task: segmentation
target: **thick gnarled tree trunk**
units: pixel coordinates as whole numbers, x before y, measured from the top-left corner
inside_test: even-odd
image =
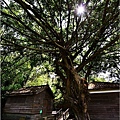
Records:
[[[61,54],[62,60],[60,61],[55,62],[58,63],[55,65],[57,65],[57,70],[56,70],[58,75],[60,76],[63,81],[64,87],[63,96],[66,102],[67,102],[74,113],[77,120],[90,120],[89,115],[88,117],[87,105],[89,100],[88,85],[86,80],[80,77],[78,73],[77,74],[77,70],[74,67],[73,62],[70,57],[66,51],[60,51],[62,52]],[[61,71],[61,69],[62,68],[64,70],[64,74],[63,75],[63,71]],[[62,67],[60,68],[58,66]]]
[[[65,93],[64,97],[68,104],[69,102],[70,106],[74,113],[77,120],[90,120],[89,115],[87,109],[88,102],[89,100],[89,96],[87,82],[86,83],[85,79],[81,79],[78,74],[75,74],[75,77],[72,73],[70,76],[71,76],[70,79],[67,79],[66,90],[66,95]],[[79,80],[79,81],[77,80],[78,78]]]
[[[63,59],[62,64],[61,64],[63,69],[64,69],[66,75],[66,79],[63,80],[63,81],[65,88],[63,95],[65,100],[66,102],[67,100],[67,102],[74,113],[77,120],[90,120],[90,119],[88,115],[87,106],[89,99],[88,85],[86,80],[81,78],[74,67],[73,66],[68,57],[64,56]],[[61,77],[62,79],[63,77],[63,76]],[[60,74],[58,75],[60,76]]]

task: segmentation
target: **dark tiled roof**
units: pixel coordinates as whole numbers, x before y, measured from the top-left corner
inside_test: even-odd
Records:
[[[41,85],[43,86],[38,86],[24,87],[18,90],[13,91],[8,94],[10,96],[26,95],[31,95],[38,94],[45,90],[48,90],[49,93],[54,97],[54,96],[49,86],[47,85]],[[119,83],[115,83],[103,82],[91,82],[93,83],[89,83],[88,88],[90,90],[108,90],[119,89]]]
[[[24,87],[18,90],[13,91],[8,94],[10,96],[24,95],[31,95],[38,94],[45,90],[48,90],[52,96],[54,96],[49,86],[47,85],[44,85],[40,86],[36,86]]]
[[[93,83],[89,83],[88,88],[90,90],[108,90],[119,89],[119,83],[115,83],[103,82],[91,82]]]

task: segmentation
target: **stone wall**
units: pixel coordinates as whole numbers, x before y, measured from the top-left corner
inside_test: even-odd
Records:
[[[119,103],[120,97],[119,99],[119,94],[117,91],[116,93],[114,92],[112,93],[100,93],[90,94],[90,98],[91,98],[88,108],[89,113],[91,118],[91,120],[119,120]]]
[[[40,114],[36,115],[22,114],[7,114],[3,115],[3,120],[40,120],[42,117]]]

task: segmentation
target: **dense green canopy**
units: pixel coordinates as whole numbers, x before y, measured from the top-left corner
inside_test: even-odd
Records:
[[[84,76],[88,77],[89,74],[95,74],[103,71],[103,72],[107,71],[111,72],[111,77],[120,77],[118,71],[119,73],[119,54],[120,48],[119,50],[118,31],[118,0],[96,1],[85,1],[83,5],[86,9],[84,13],[78,15],[76,12],[77,5],[82,3],[79,1],[69,1],[65,0],[65,1],[59,0],[61,1],[49,0],[42,1],[36,0],[27,0],[26,2],[21,0],[13,1],[13,0],[8,4],[3,0],[2,5],[2,18],[1,22],[2,28],[1,30],[2,38],[1,44],[2,56],[1,55],[2,61],[3,73],[2,75],[9,71],[8,74],[10,73],[14,74],[13,78],[9,77],[13,80],[16,75],[13,70],[19,67],[23,63],[31,65],[24,66],[21,72],[24,71],[24,67],[26,70],[26,74],[31,70],[33,66],[39,65],[46,59],[53,63],[57,57],[58,61],[62,60],[60,56],[61,56],[59,51],[65,51],[65,54],[68,54],[71,59],[72,64],[76,67],[77,72],[79,72]],[[18,63],[19,65],[14,66],[18,61],[22,61]],[[45,58],[45,54],[49,56]]]

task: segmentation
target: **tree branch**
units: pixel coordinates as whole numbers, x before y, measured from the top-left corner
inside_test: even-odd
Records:
[[[94,53],[94,54],[80,64],[81,65],[77,67],[76,70],[78,72],[82,69],[83,69],[84,66],[90,62],[88,61],[91,61],[96,57],[102,52],[108,48],[112,45],[117,41],[118,41],[119,37],[117,34],[116,38],[113,39],[115,40],[113,40],[107,44],[106,45],[95,52]]]
[[[6,38],[1,38],[12,45],[5,44],[8,46],[12,46],[10,45],[14,46],[12,47],[17,46],[23,49],[24,48],[31,50],[38,51],[40,52],[38,53],[49,52],[47,53],[51,52],[54,52],[58,50],[53,50],[47,49],[49,50],[45,49],[42,49],[34,48],[22,45],[14,43],[10,41],[5,39]],[[3,42],[1,45],[5,45]]]
[[[16,2],[20,4],[29,15],[33,18],[34,18],[34,19],[46,32],[49,37],[50,39],[50,37],[46,29],[45,28],[45,27],[50,30],[53,35],[58,39],[59,39],[59,37],[57,33],[53,28],[54,27],[49,26],[51,25],[46,21],[47,20],[42,17],[41,18],[41,14],[40,16],[37,12],[24,2],[20,0],[15,0]],[[42,24],[39,23],[38,20],[33,17],[28,10],[28,9],[32,11],[36,17],[37,18],[41,21]],[[52,39],[51,38],[51,40],[52,40]]]

